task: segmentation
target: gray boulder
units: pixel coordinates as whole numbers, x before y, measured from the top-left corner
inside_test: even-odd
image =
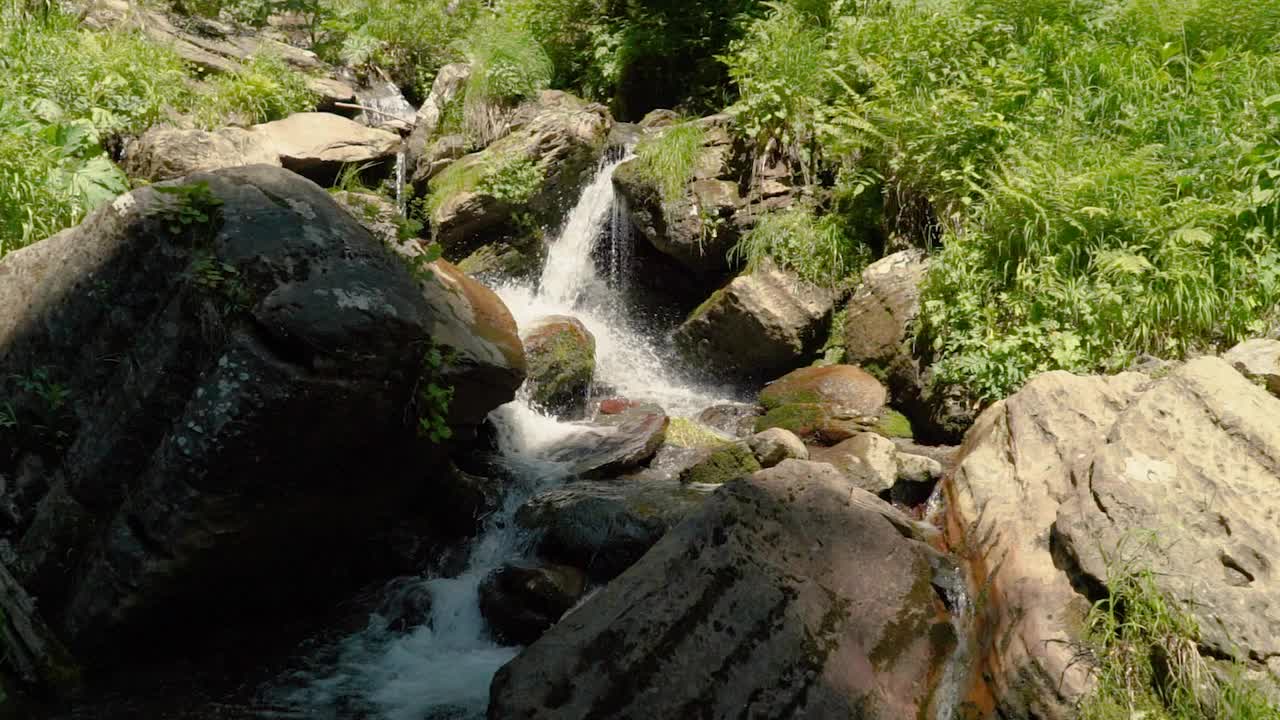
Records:
[[[413,129],[406,143],[407,160],[412,181],[416,186],[425,187],[425,183],[438,171],[434,164],[440,157],[430,157],[428,150],[438,139],[438,135],[445,112],[449,105],[459,100],[471,75],[471,65],[464,63],[452,63],[441,68],[433,82],[431,92],[416,113]],[[459,137],[465,147],[465,138]]]
[[[0,403],[14,406],[20,425],[0,432],[0,474],[7,474],[33,454],[47,459],[47,489],[13,532],[20,559],[18,577],[63,640],[96,661],[143,632],[158,635],[189,632],[192,618],[225,618],[274,606],[292,593],[323,593],[333,570],[358,559],[343,555],[404,514],[431,484],[442,451],[419,438],[415,428],[422,382],[450,382],[422,362],[429,345],[450,349],[448,338],[485,332],[476,317],[458,318],[434,303],[402,260],[375,239],[315,184],[279,168],[252,166],[191,177],[182,185],[147,187],[119,197],[75,228],[6,256],[0,263],[0,297],[12,311],[0,317]],[[505,383],[486,388],[489,409],[512,398],[524,372],[522,364],[506,368]],[[56,422],[52,433],[28,431],[41,416]],[[452,368],[458,378],[485,374],[486,367]],[[458,385],[456,402],[470,404],[464,382]]]
[[[771,428],[753,435],[747,440],[748,444],[761,466],[765,468],[773,467],[787,459],[809,460],[809,451],[798,436],[791,432],[781,428]]]
[[[756,271],[740,275],[705,301],[676,330],[673,337],[677,347],[691,363],[717,375],[761,379],[803,364],[804,358],[818,347],[834,306],[835,294],[808,283],[766,261]]]
[[[957,640],[938,593],[933,588],[935,552],[914,536],[912,523],[878,498],[852,488],[830,467],[792,460],[723,486],[694,514],[667,535],[633,567],[560,621],[500,671],[492,683],[489,717],[495,719],[743,717],[895,719],[928,716],[934,680]]]
[[[132,176],[152,181],[168,180],[195,173],[254,164],[280,165],[321,183],[331,182],[345,165],[385,161],[394,157],[401,144],[399,136],[388,131],[367,127],[339,115],[315,112],[296,114],[284,119],[253,126],[247,129],[227,128],[214,131],[154,127],[129,146],[124,163],[125,170]]]

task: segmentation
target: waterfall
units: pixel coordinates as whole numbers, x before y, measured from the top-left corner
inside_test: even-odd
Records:
[[[582,423],[564,422],[542,415],[520,399],[496,409],[489,418],[497,431],[497,462],[511,479],[501,508],[492,514],[470,546],[465,570],[453,577],[426,577],[397,585],[396,592],[428,593],[431,599],[430,621],[405,633],[395,631],[389,619],[374,613],[365,629],[343,640],[324,670],[296,673],[291,688],[278,691],[276,704],[296,709],[297,716],[315,720],[344,720],[352,716],[381,720],[422,720],[428,718],[483,720],[486,711],[490,681],[499,668],[515,656],[520,648],[501,646],[492,640],[478,608],[478,586],[489,573],[506,563],[531,556],[535,539],[520,530],[514,520],[517,511],[533,494],[569,479],[568,467],[548,459],[551,450],[592,429]],[[624,285],[630,256],[630,224],[614,196],[611,174],[626,157],[605,158],[549,248],[545,268],[535,283],[501,285],[497,290],[523,328],[552,313],[578,317],[597,339],[597,382],[627,397],[658,402],[674,414],[689,414],[722,401],[716,394],[692,386],[664,363],[668,354],[657,341],[632,328],[630,308],[610,284]],[[604,273],[597,269],[596,257],[603,255]]]

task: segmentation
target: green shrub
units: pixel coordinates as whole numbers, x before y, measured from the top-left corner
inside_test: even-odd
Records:
[[[114,137],[140,131],[175,107],[182,107],[187,100],[186,70],[177,56],[130,32],[94,32],[80,28],[73,19],[54,12],[36,17],[8,8],[0,17],[0,256],[50,235],[79,221],[84,214],[128,188],[126,179],[103,150],[103,144]]]
[[[479,144],[487,144],[498,136],[505,122],[505,111],[551,84],[553,70],[551,60],[538,42],[526,28],[513,21],[496,20],[480,25],[466,42],[466,55],[472,66],[472,73],[467,83],[463,101],[464,122],[469,135]]]
[[[228,118],[234,118],[245,124],[255,124],[280,119],[297,112],[315,110],[318,98],[308,87],[305,76],[289,67],[282,59],[269,55],[261,55],[250,59],[243,71],[209,78],[209,91],[196,99],[192,112],[198,124],[207,129],[213,129],[227,125]]]
[[[684,197],[688,183],[692,178],[703,152],[706,139],[705,130],[697,123],[685,122],[666,129],[657,135],[647,138],[636,146],[638,172],[658,187],[663,202],[668,204],[676,202]]]
[[[760,217],[753,228],[730,251],[730,262],[744,263],[749,270],[754,270],[767,257],[780,266],[794,271],[804,279],[823,286],[835,286],[845,279],[860,272],[867,263],[870,255],[867,246],[849,235],[839,216],[830,214],[818,216],[811,207],[800,205],[783,211],[766,214]]]
[[[1275,4],[1227,0],[880,0],[850,8],[819,3],[818,21],[805,22],[807,3],[774,4],[768,17],[755,23],[726,60],[743,93],[737,108],[749,133],[767,147],[783,144],[816,183],[854,168],[879,175],[868,197],[884,197],[883,220],[889,232],[943,245],[926,288],[919,331],[936,364],[936,381],[965,386],[988,400],[1008,394],[1035,373],[1052,369],[1098,371],[1124,367],[1138,352],[1170,357],[1219,348],[1264,329],[1280,298],[1280,194],[1274,184],[1280,173],[1280,13]],[[785,47],[809,49],[792,61]]]

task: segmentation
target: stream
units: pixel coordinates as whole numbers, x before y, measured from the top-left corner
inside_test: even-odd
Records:
[[[514,524],[515,512],[534,494],[571,478],[569,465],[548,459],[551,450],[571,445],[576,435],[601,430],[585,423],[564,422],[537,412],[523,395],[489,415],[497,433],[496,463],[510,479],[501,508],[486,519],[483,529],[469,547],[464,571],[451,577],[424,577],[389,587],[386,592],[431,599],[429,620],[405,633],[392,626],[393,619],[374,613],[363,630],[339,641],[331,665],[295,674],[273,700],[279,716],[333,720],[361,717],[380,720],[478,720],[485,716],[492,676],[519,652],[519,647],[503,647],[491,640],[478,606],[478,588],[484,577],[504,564],[530,556],[536,539]],[[614,197],[612,173],[627,158],[621,153],[605,158],[549,248],[544,268],[536,282],[500,284],[496,289],[522,328],[547,315],[574,315],[589,329],[596,339],[596,383],[623,397],[659,403],[673,416],[690,416],[709,406],[729,401],[729,390],[700,387],[670,367],[661,340],[630,324],[636,315],[627,305],[625,290],[632,238],[629,224]]]

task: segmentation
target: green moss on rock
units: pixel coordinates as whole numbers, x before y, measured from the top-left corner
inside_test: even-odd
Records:
[[[895,410],[887,409],[881,416],[874,430],[885,437],[911,439],[915,437],[910,420],[903,414]]]
[[[713,451],[708,457],[681,473],[681,482],[719,485],[734,480],[762,469],[752,453],[744,444],[734,443]]]
[[[767,413],[756,420],[755,431],[760,432],[775,427],[788,430],[803,438],[810,435],[828,419],[829,414],[823,406],[815,403],[796,403],[776,406]]]
[[[722,437],[707,426],[693,420],[686,418],[675,417],[670,420],[666,436],[666,443],[681,448],[714,448],[729,444],[730,441]]]

